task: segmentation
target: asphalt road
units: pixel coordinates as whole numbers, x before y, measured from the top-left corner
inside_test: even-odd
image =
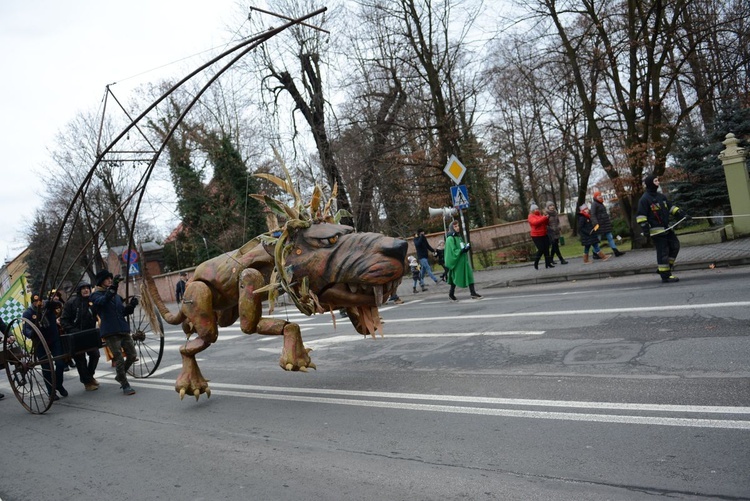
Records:
[[[439,295],[405,296],[406,304],[381,308],[386,337],[363,338],[340,316],[334,332],[330,315],[309,318],[278,307],[277,316],[300,322],[318,371],[287,373],[277,366],[280,338],[242,335],[235,326],[222,330],[219,341],[198,358],[204,375],[211,380],[212,397],[180,401],[172,386],[180,368],[178,349],[183,337],[172,327],[160,370],[149,379],[132,381],[136,396],[123,397],[104,362],[97,376],[103,385],[99,391],[85,393],[72,372],[66,373],[69,395],[41,416],[27,414],[10,393],[8,380],[0,380],[5,399],[0,404],[0,500],[94,500],[118,497],[135,500],[298,499],[416,500],[457,499],[590,500],[649,499],[658,496],[681,499],[750,499],[750,268],[733,268],[718,276],[700,271],[683,272],[679,284],[662,285],[649,276],[483,290],[484,300],[451,303]]]

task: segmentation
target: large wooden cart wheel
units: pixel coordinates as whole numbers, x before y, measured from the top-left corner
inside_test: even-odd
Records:
[[[30,412],[34,414],[41,414],[47,411],[52,405],[56,379],[54,367],[55,362],[43,336],[35,324],[28,320],[21,317],[10,322],[8,332],[3,341],[3,352],[6,373],[12,389],[19,402]],[[32,329],[36,338],[34,342],[21,334],[24,324]],[[44,371],[45,364],[50,370]],[[47,388],[52,388],[51,393]]]
[[[149,318],[142,306],[138,305],[132,315],[128,317],[132,336],[134,341],[138,359],[129,369],[127,373],[136,378],[146,378],[152,375],[157,369],[162,359],[164,348],[164,336],[154,331],[150,323]],[[159,330],[163,333],[163,325],[161,317],[156,313],[160,328]]]

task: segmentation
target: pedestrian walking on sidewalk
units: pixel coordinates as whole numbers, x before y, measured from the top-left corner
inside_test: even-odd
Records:
[[[416,257],[420,265],[421,270],[420,273],[421,284],[424,291],[424,278],[427,274],[434,282],[436,285],[440,282],[433,273],[429,264],[429,252],[435,253],[435,249],[431,247],[425,235],[424,229],[418,229],[414,239],[414,244],[417,256]]]
[[[545,268],[555,268],[551,262],[551,258],[549,252],[549,239],[547,234],[549,221],[549,216],[541,214],[539,207],[533,202],[530,207],[530,212],[528,217],[528,221],[530,226],[530,236],[537,249],[537,252],[534,263],[534,268],[537,269],[541,256],[544,255],[545,261]]]
[[[443,269],[441,276],[441,281],[445,282],[447,277],[447,271],[445,267],[445,243],[442,238],[438,243],[436,247],[436,251],[435,253],[438,263]]]
[[[602,260],[606,260],[610,258],[599,249],[599,238],[596,234],[592,223],[588,205],[584,203],[579,208],[577,224],[581,243],[584,247],[584,254],[583,259],[585,264],[590,263],[589,258],[589,250],[593,247],[593,252]]]
[[[456,286],[464,288],[469,287],[472,299],[480,299],[483,297],[475,291],[473,272],[468,257],[468,253],[470,249],[470,244],[464,242],[462,238],[458,221],[453,221],[445,243],[445,265],[448,272],[448,277],[447,281],[450,286],[449,299],[454,302],[458,301],[455,295]]]
[[[551,263],[553,265],[555,264],[554,259],[556,255],[559,257],[560,263],[564,265],[569,263],[563,257],[559,248],[559,241],[561,234],[559,217],[554,202],[548,201],[546,204],[546,214],[549,220],[547,228],[547,234],[551,247],[550,251]]]
[[[649,175],[644,179],[645,191],[640,200],[638,205],[636,222],[641,226],[644,235],[650,235],[657,254],[657,270],[664,283],[672,283],[680,280],[672,274],[675,261],[680,249],[680,243],[670,224],[670,215],[690,220],[690,216],[678,207],[670,203],[664,194],[657,192],[660,185],[658,177],[654,175]]]
[[[602,194],[598,191],[593,194],[593,199],[590,212],[591,214],[591,220],[595,231],[600,240],[603,235],[606,239],[616,258],[626,254],[617,248],[612,233],[613,227],[611,219],[605,206]]]

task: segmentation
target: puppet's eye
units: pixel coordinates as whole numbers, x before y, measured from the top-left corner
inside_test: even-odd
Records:
[[[335,235],[333,236],[319,239],[321,245],[326,246],[331,246],[337,243],[339,238],[339,235]]]

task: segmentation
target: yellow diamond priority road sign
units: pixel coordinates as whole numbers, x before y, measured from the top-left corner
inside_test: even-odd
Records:
[[[451,155],[447,162],[446,166],[443,171],[445,173],[451,178],[456,185],[460,184],[461,180],[463,177],[467,169],[458,159],[455,155]]]

